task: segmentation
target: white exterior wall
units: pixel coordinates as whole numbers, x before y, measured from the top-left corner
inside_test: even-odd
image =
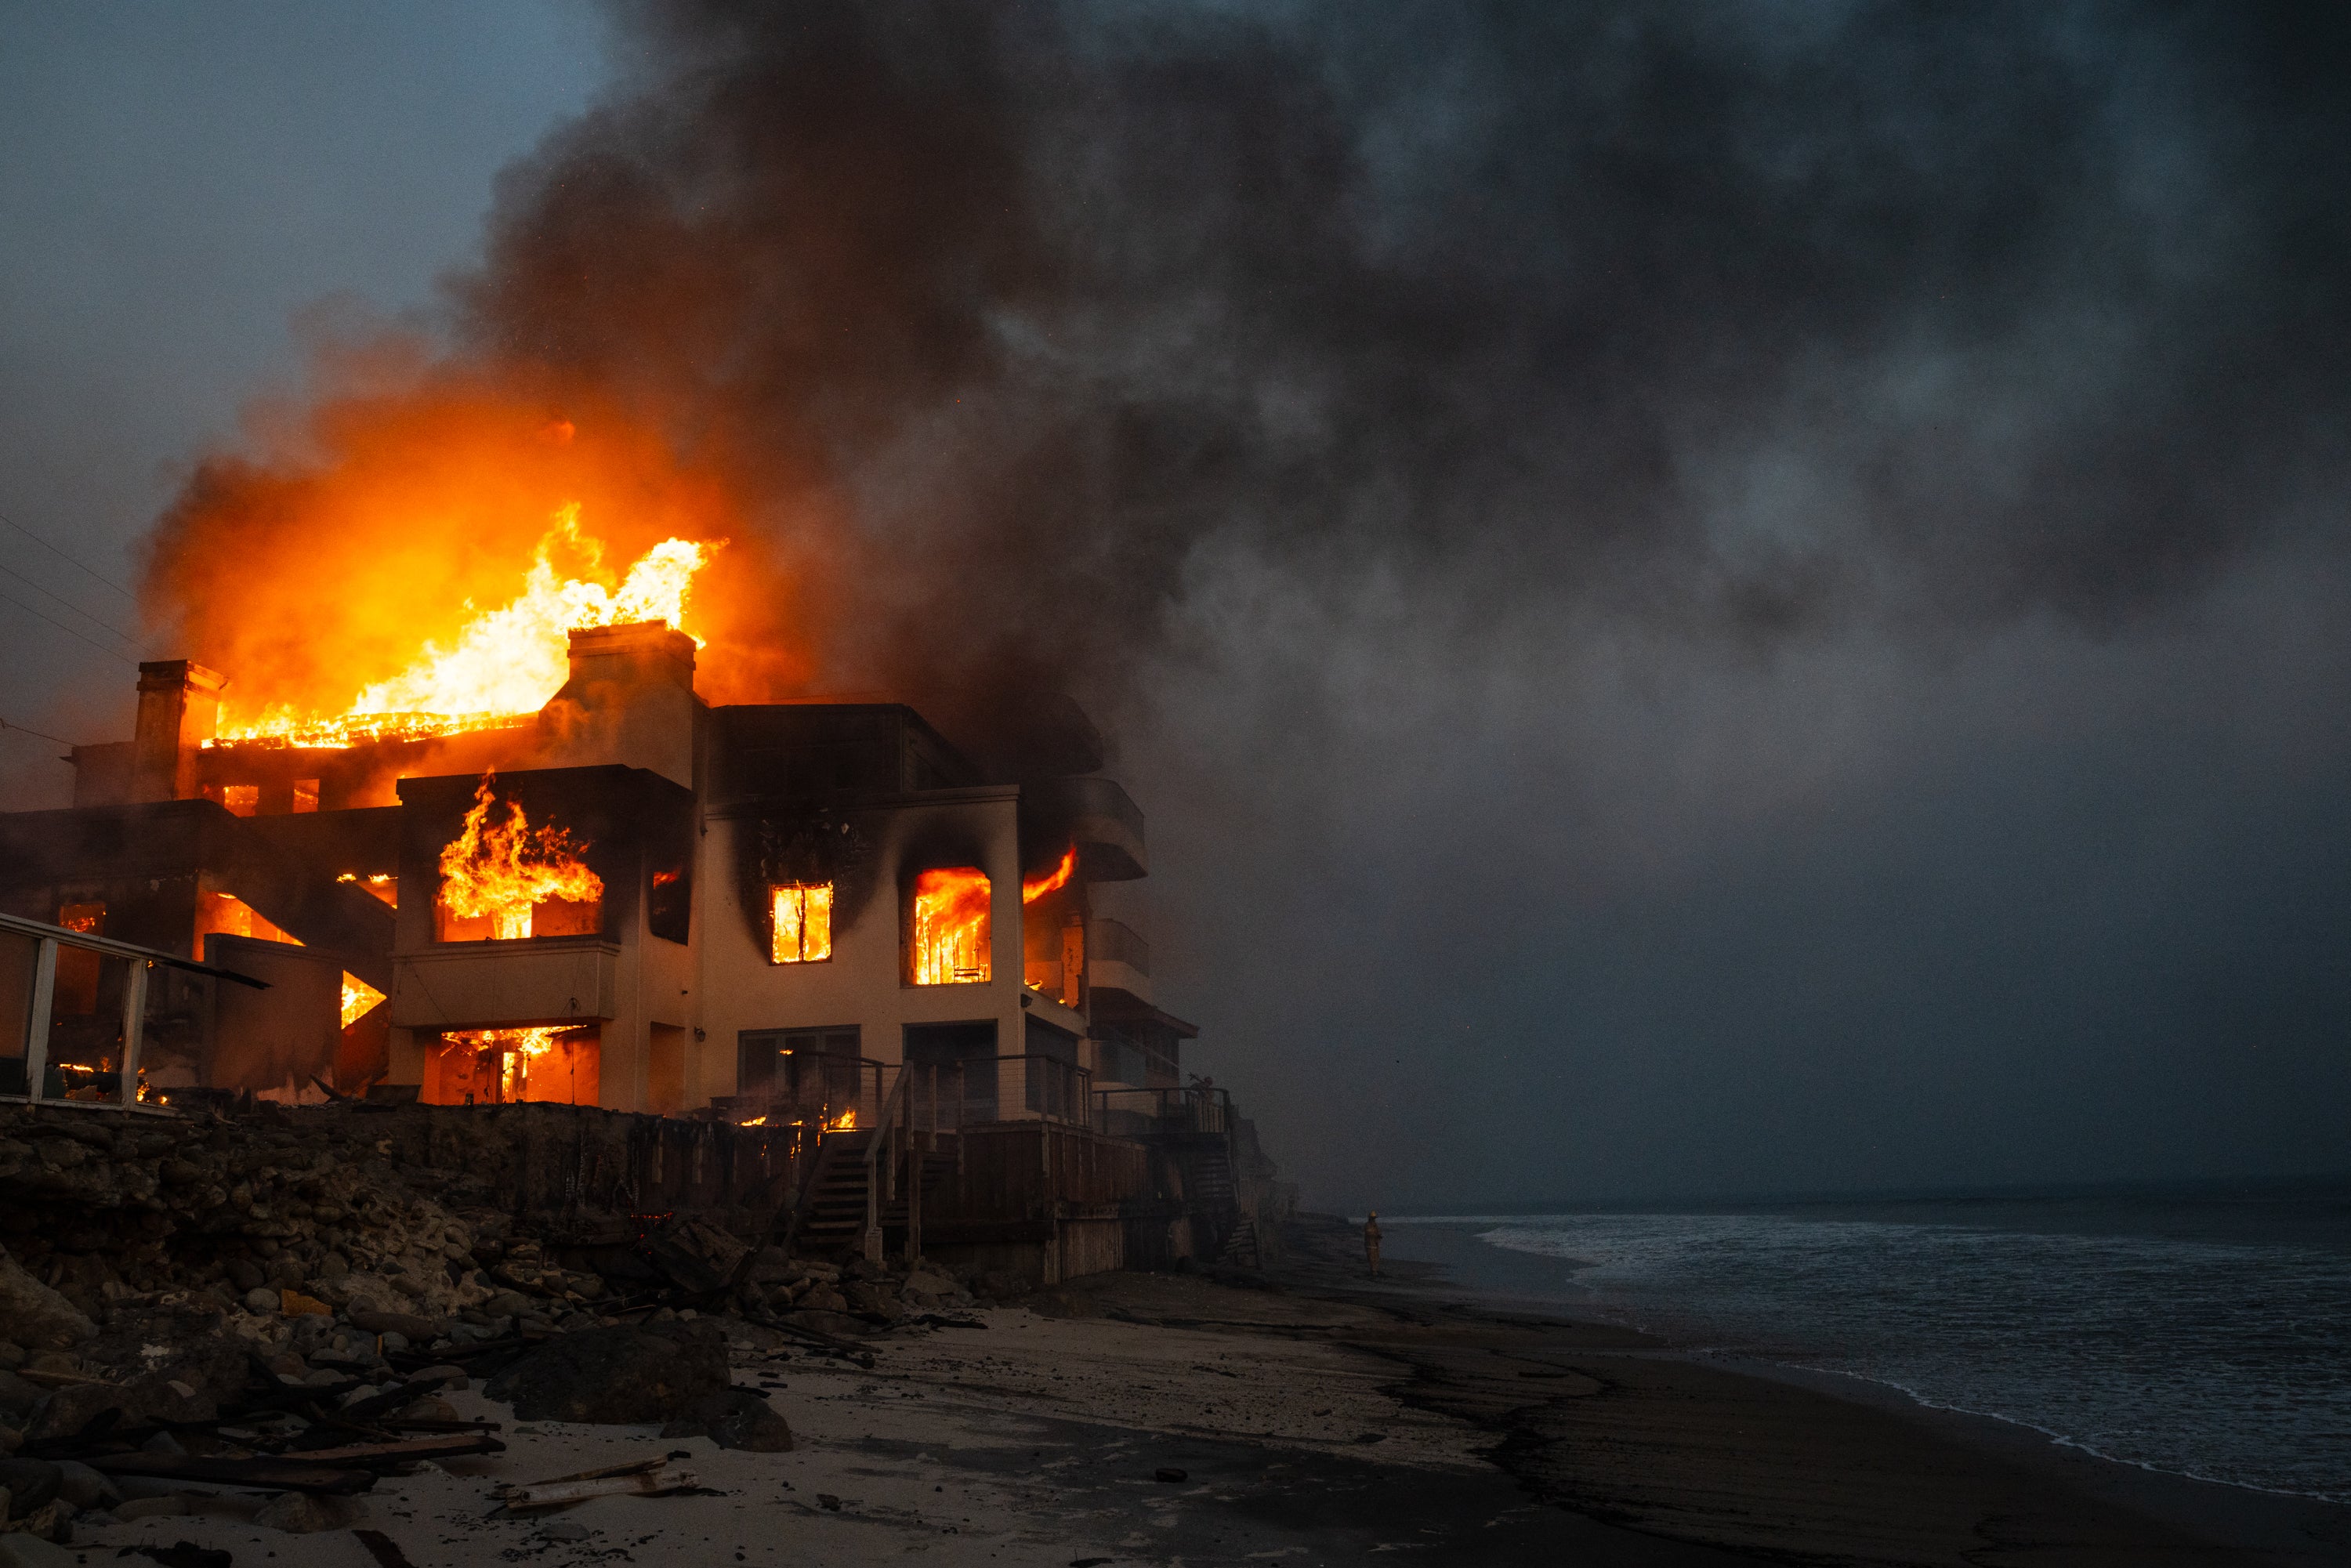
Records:
[[[859,1025],[862,1056],[890,1063],[902,1061],[904,1025],[996,1020],[999,1054],[1017,1055],[1026,1051],[1024,1018],[1033,1010],[1081,1037],[1086,1030],[1079,1015],[1025,990],[1021,984],[1020,870],[1016,788],[946,789],[898,798],[874,810],[874,892],[854,921],[833,930],[833,957],[823,962],[781,965],[769,962],[764,929],[749,921],[737,886],[737,833],[756,831],[755,821],[716,813],[705,819],[695,886],[695,935],[701,978],[698,1022],[704,1035],[691,1104],[737,1092],[737,1041],[745,1030]],[[906,982],[901,889],[914,869],[905,859],[910,843],[926,841],[943,821],[981,848],[977,862],[991,883],[991,980],[986,982],[916,987]]]

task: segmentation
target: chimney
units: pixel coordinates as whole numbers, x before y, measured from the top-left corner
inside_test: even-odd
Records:
[[[135,802],[190,798],[197,792],[195,767],[198,746],[217,734],[219,693],[227,677],[189,660],[141,663],[139,694],[129,799]]]
[[[589,766],[617,763],[649,769],[688,788],[693,787],[694,679],[695,643],[661,621],[574,630],[569,634],[569,678],[541,711],[540,727],[547,738],[545,756],[549,766]]]

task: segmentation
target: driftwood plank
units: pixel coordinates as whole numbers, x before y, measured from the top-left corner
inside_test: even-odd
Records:
[[[434,1436],[388,1442],[357,1444],[331,1448],[301,1450],[299,1457],[305,1464],[371,1465],[502,1452],[505,1444],[483,1432],[475,1434]]]
[[[83,1461],[103,1473],[331,1495],[348,1495],[371,1489],[376,1478],[368,1470],[266,1458],[230,1458],[141,1453],[94,1456]]]
[[[594,1478],[547,1482],[502,1489],[497,1495],[511,1512],[548,1508],[599,1497],[620,1495],[657,1496],[695,1488],[699,1484],[695,1473],[674,1469],[632,1469],[628,1473]]]

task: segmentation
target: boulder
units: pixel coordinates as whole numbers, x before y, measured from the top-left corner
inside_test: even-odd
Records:
[[[73,1460],[56,1461],[61,1480],[57,1493],[79,1510],[86,1511],[120,1504],[122,1500],[115,1485],[106,1477],[88,1465]]]
[[[8,1511],[10,1517],[22,1517],[57,1497],[65,1477],[58,1465],[38,1459],[11,1458],[0,1461],[0,1488],[5,1488],[9,1498]]]
[[[17,1376],[12,1372],[0,1372],[0,1413],[20,1417],[34,1407],[46,1395],[45,1391],[26,1379]]]
[[[749,1389],[731,1388],[724,1393],[707,1396],[694,1402],[684,1416],[666,1424],[660,1434],[664,1437],[708,1436],[721,1448],[757,1452],[789,1452],[794,1443],[787,1421],[763,1398]]]
[[[60,1350],[93,1338],[98,1331],[90,1320],[57,1291],[37,1281],[4,1250],[0,1250],[0,1320],[7,1322],[14,1341],[29,1348]]]
[[[490,1398],[512,1403],[517,1420],[556,1420],[598,1424],[656,1424],[686,1417],[696,1400],[726,1393],[732,1382],[722,1347],[701,1338],[672,1337],[617,1326],[572,1333],[533,1349],[491,1379],[484,1391]]]
[[[36,1535],[19,1531],[0,1536],[0,1568],[75,1568],[80,1560],[77,1554]]]
[[[769,1286],[788,1283],[804,1275],[806,1270],[794,1263],[788,1253],[781,1248],[769,1246],[761,1249],[746,1273],[746,1282],[756,1285]]]
[[[716,1227],[696,1218],[678,1221],[647,1241],[646,1249],[653,1264],[684,1291],[699,1293],[721,1290],[733,1279],[737,1268],[749,1250],[742,1241]]]
[[[408,1313],[374,1310],[354,1305],[348,1314],[350,1322],[356,1327],[373,1334],[400,1333],[412,1342],[428,1342],[439,1333],[438,1325],[434,1321]]]

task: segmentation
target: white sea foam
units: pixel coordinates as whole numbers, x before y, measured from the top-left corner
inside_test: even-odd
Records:
[[[1453,1222],[1490,1247],[1561,1261],[1561,1291],[1620,1321],[1701,1339],[1714,1347],[1887,1384],[1929,1405],[1997,1416],[2120,1461],[2254,1487],[2351,1500],[2351,1250],[2326,1245],[2240,1244],[2158,1234],[2095,1234],[1903,1219],[1813,1218],[1784,1214],[1630,1215],[1468,1218]]]

